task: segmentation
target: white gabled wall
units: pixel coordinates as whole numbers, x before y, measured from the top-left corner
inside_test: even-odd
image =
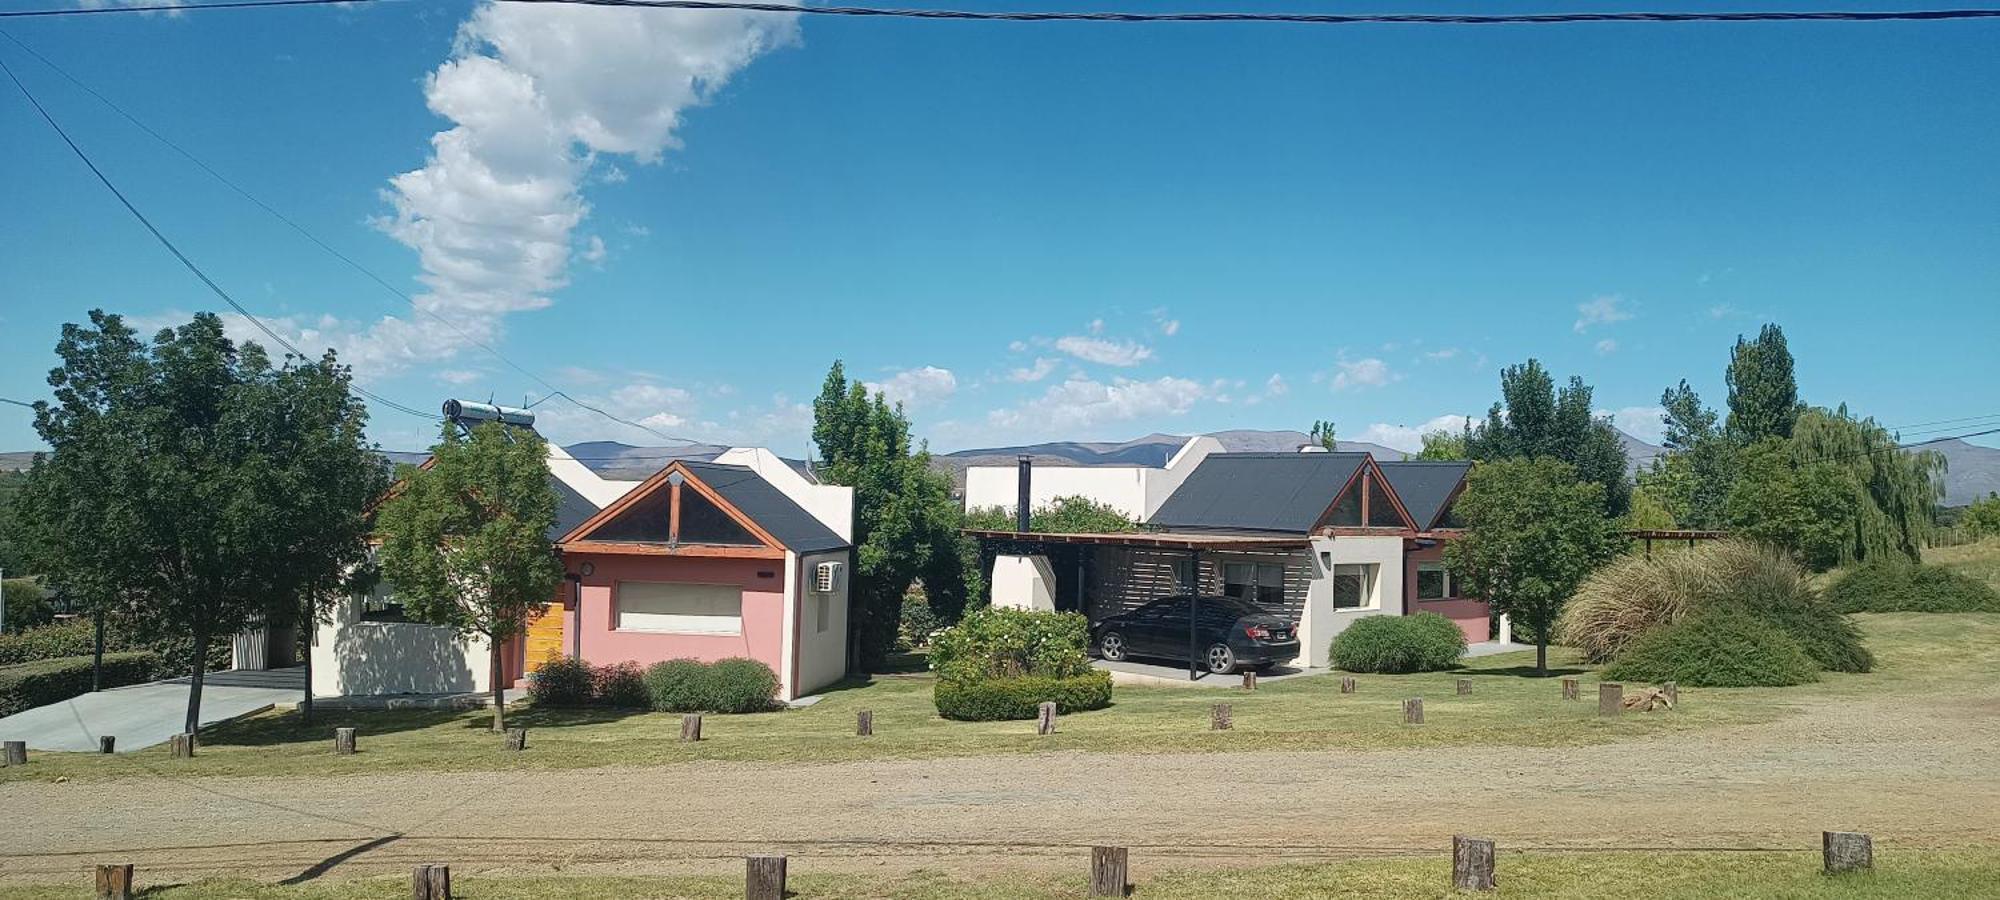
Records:
[[[1081,496],[1112,507],[1140,522],[1147,521],[1207,455],[1225,450],[1219,441],[1211,437],[1197,436],[1189,439],[1163,467],[1135,466],[1034,466],[1030,482],[1030,506],[1040,508],[1061,497]],[[966,469],[965,508],[969,510],[997,506],[1011,511],[1018,501],[1018,466],[974,466]]]
[[[547,463],[550,472],[579,494],[600,508],[609,505],[640,483],[632,481],[616,481],[604,479],[586,465],[574,459],[562,448],[552,441],[547,443],[548,456]]]
[[[1324,667],[1329,664],[1329,647],[1334,636],[1360,618],[1376,615],[1401,615],[1404,611],[1404,573],[1403,538],[1399,536],[1344,535],[1333,537],[1314,537],[1311,543],[1312,578],[1299,628],[1302,656],[1309,666]],[[1333,605],[1333,564],[1374,564],[1377,568],[1371,595],[1372,605],[1357,609],[1336,609]]]
[[[997,555],[994,559],[990,584],[991,602],[993,606],[1030,610],[1051,611],[1055,609],[1056,576],[1048,557],[1041,555]]]
[[[845,541],[853,542],[854,495],[852,487],[814,484],[766,448],[732,448],[717,456],[713,461],[720,464],[741,466],[752,470],[783,493]]]

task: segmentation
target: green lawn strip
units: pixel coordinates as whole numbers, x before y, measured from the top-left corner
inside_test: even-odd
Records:
[[[2000,589],[2000,538],[1989,538],[1978,542],[1954,547],[1932,548],[1923,552],[1924,561],[1953,569],[1969,576],[1982,579],[1996,589]]]
[[[117,755],[35,752],[26,767],[0,769],[0,779],[100,779],[170,772],[176,775],[336,775],[408,770],[456,771],[662,764],[700,759],[797,762],[950,757],[1065,750],[1133,753],[1577,745],[1771,720],[1830,695],[1863,699],[1904,695],[1927,699],[1982,687],[1966,673],[2000,671],[2000,615],[1879,614],[1857,617],[1882,665],[1870,675],[1827,674],[1819,684],[1799,688],[1683,690],[1681,709],[1599,718],[1594,672],[1563,650],[1552,653],[1552,667],[1585,681],[1580,701],[1562,701],[1557,680],[1525,677],[1532,656],[1515,654],[1477,659],[1460,671],[1397,676],[1361,675],[1357,694],[1339,694],[1337,676],[1266,682],[1256,691],[1120,686],[1109,709],[1063,716],[1054,736],[1036,737],[1031,722],[952,723],[935,715],[929,675],[891,676],[829,692],[815,707],[762,714],[707,717],[701,743],[681,744],[679,715],[637,712],[519,708],[509,722],[530,728],[529,751],[511,754],[486,729],[491,717],[483,712],[382,711],[321,714],[312,726],[301,725],[295,712],[269,713],[211,729],[193,760],[172,760],[163,747]],[[340,724],[359,728],[361,753],[335,757],[330,734]],[[1414,696],[1425,700],[1426,725],[1403,726],[1400,702]],[[1209,731],[1211,706],[1230,702],[1235,728],[1225,732]],[[854,736],[855,711],[874,711],[874,737]],[[1454,681],[1470,678],[1474,692],[1457,696]]]
[[[1820,873],[1818,852],[1674,852],[1508,853],[1503,847],[1497,861],[1498,891],[1476,896],[1591,900],[1693,900],[1717,897],[1764,900],[1989,896],[2000,875],[2000,852],[1977,850],[1879,852],[1875,872],[1830,876]],[[1166,900],[1222,897],[1299,898],[1337,897],[1373,900],[1475,896],[1450,890],[1447,856],[1350,860],[1324,863],[1228,868],[1149,870],[1143,858],[1134,856],[1134,897]],[[1000,873],[978,877],[927,870],[894,874],[812,874],[810,858],[793,859],[788,890],[803,900],[988,900],[1080,897],[1084,892],[1087,853],[1079,852],[1076,874]],[[526,900],[557,896],[582,900],[742,897],[742,876],[603,877],[593,876],[474,877],[460,874],[453,879],[454,896],[467,900]],[[136,879],[150,900],[370,900],[409,897],[408,876],[321,880],[292,887],[241,880],[207,880],[181,885],[154,885],[139,872]],[[86,876],[73,886],[7,886],[5,895],[22,900],[52,900],[90,895]]]

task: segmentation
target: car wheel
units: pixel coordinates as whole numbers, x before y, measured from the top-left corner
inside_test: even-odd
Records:
[[[1099,653],[1102,658],[1108,661],[1120,661],[1126,658],[1128,651],[1127,645],[1122,635],[1116,632],[1110,632],[1101,637],[1099,643]]]
[[[1233,652],[1226,644],[1219,643],[1209,646],[1205,656],[1205,661],[1210,672],[1218,674],[1230,674],[1236,667],[1236,661]]]

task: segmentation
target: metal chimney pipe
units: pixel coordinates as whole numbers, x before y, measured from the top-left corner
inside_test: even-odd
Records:
[[[1026,533],[1030,531],[1032,461],[1029,455],[1023,454],[1016,457],[1018,470],[1017,485],[1016,532]]]

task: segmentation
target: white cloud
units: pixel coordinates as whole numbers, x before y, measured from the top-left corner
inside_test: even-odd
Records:
[[[1178,319],[1168,319],[1159,323],[1159,328],[1162,334],[1169,337],[1176,336],[1180,328],[1181,324]]]
[[[608,252],[605,243],[600,236],[591,235],[586,242],[586,248],[580,255],[583,260],[593,265],[601,266],[608,256]]]
[[[1336,363],[1338,370],[1332,377],[1332,386],[1335,391],[1384,386],[1397,378],[1384,361],[1378,358],[1371,357],[1358,360],[1342,360]]]
[[[1060,360],[1053,358],[1042,357],[1036,359],[1032,367],[1016,368],[1010,371],[1006,377],[1009,382],[1024,383],[1040,381],[1054,372],[1060,365]]]
[[[1048,388],[1044,394],[1016,406],[992,411],[988,416],[989,425],[1005,429],[1031,429],[1038,433],[1060,433],[1066,429],[1080,429],[1147,416],[1183,415],[1208,395],[1208,388],[1190,379],[1167,377],[1146,381],[1118,378],[1106,383],[1079,376]]]
[[[1616,340],[1607,338],[1598,341],[1594,348],[1596,353],[1600,355],[1608,355],[1614,352],[1618,349],[1618,344]]]
[[[1289,393],[1289,385],[1281,374],[1272,374],[1265,384],[1265,391],[1268,396],[1281,396]]]
[[[1130,341],[1116,341],[1095,337],[1073,336],[1058,338],[1053,345],[1057,350],[1083,360],[1106,365],[1125,367],[1134,366],[1151,358],[1153,353],[1150,347]],[[1101,327],[1101,322],[1093,322],[1093,333]]]
[[[1425,359],[1433,361],[1445,361],[1457,357],[1461,351],[1456,347],[1448,347],[1437,350],[1425,352],[1423,355]]]
[[[1612,324],[1633,318],[1632,305],[1620,295],[1613,294],[1599,296],[1577,306],[1579,317],[1573,325],[1574,332],[1581,334],[1593,327]]]
[[[1097,335],[1102,333],[1104,329],[1104,321],[1101,317],[1093,320],[1088,324],[1088,331],[1093,335]]]
[[[930,365],[898,372],[883,382],[872,382],[865,385],[869,392],[882,394],[889,403],[915,408],[939,402],[955,393],[957,386],[956,376],[949,370]]]
[[[1663,440],[1664,426],[1662,419],[1665,413],[1664,407],[1656,406],[1630,406],[1615,410],[1603,409],[1595,410],[1594,414],[1601,418],[1609,418],[1614,426],[1627,434],[1653,444],[1659,444]]]
[[[438,379],[446,383],[456,386],[462,386],[473,382],[485,377],[485,373],[477,371],[464,369],[445,369],[437,373]]]
[[[1416,426],[1382,423],[1375,423],[1370,425],[1352,439],[1360,441],[1374,443],[1411,453],[1421,450],[1423,434],[1440,431],[1456,434],[1462,430],[1468,420],[1466,416],[1446,414],[1435,417]]]

